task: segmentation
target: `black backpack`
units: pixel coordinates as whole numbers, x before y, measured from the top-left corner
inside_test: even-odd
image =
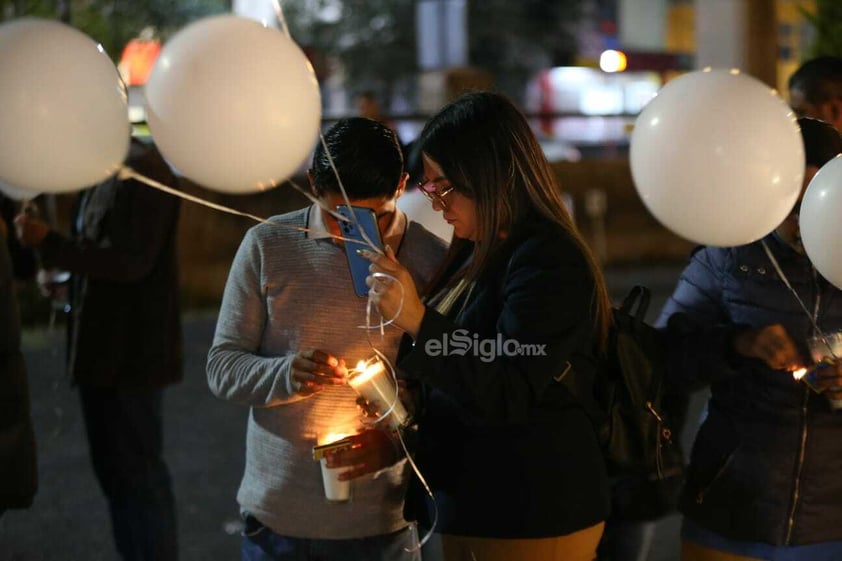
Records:
[[[670,392],[665,385],[665,371],[662,334],[644,321],[650,298],[649,289],[636,285],[628,294],[619,307],[613,309],[613,320],[606,353],[602,356],[594,383],[594,396],[583,401],[590,410],[602,443],[608,471],[614,482],[612,491],[613,515],[627,520],[642,520],[658,518],[675,509],[684,477],[685,461],[679,441],[679,434],[690,397],[680,392]]]

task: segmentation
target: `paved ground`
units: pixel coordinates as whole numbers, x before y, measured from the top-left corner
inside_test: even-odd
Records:
[[[93,478],[76,393],[64,379],[62,363],[64,350],[63,324],[50,331],[28,331],[24,340],[32,393],[33,415],[38,443],[40,486],[34,505],[27,511],[9,511],[0,521],[0,561],[116,561],[104,500]],[[184,323],[186,372],[185,382],[169,390],[165,399],[166,429],[166,456],[172,472],[178,508],[181,561],[239,560],[239,546],[237,510],[234,497],[243,465],[246,412],[241,408],[214,398],[206,387],[204,364],[215,321],[215,312],[186,314]],[[640,283],[650,286],[655,294],[651,314],[656,314],[675,281],[676,268],[613,272],[607,277],[613,293],[622,294],[630,284]],[[677,517],[671,517],[659,523],[653,552],[649,561],[671,561],[677,558]]]

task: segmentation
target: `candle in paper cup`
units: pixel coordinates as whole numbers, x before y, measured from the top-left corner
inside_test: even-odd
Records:
[[[327,466],[325,457],[321,456],[319,460],[326,499],[330,502],[347,502],[350,498],[351,481],[340,481],[338,477],[342,473],[352,468],[346,466],[333,468]],[[341,440],[347,436],[343,434],[332,434],[319,439],[319,444],[330,444]]]
[[[810,337],[809,344],[812,357],[815,362],[820,362],[823,358],[828,357],[842,359],[842,332],[835,332],[827,334]]]
[[[838,331],[831,333],[809,337],[808,342],[813,360],[817,363],[821,362],[823,359],[828,358],[835,362],[842,360],[842,331]],[[826,389],[824,392],[830,403],[832,409],[837,410],[842,409],[842,387],[832,387]]]
[[[331,502],[347,502],[350,498],[350,481],[341,481],[338,477],[341,473],[350,469],[346,467],[338,468],[331,468],[326,466],[326,458],[321,458],[320,463],[326,499]]]
[[[381,416],[387,414],[391,417],[387,422],[391,428],[396,429],[407,423],[408,414],[398,397],[396,384],[380,360],[376,360],[373,362],[367,363],[360,361],[347,382],[357,393],[368,401],[377,405]]]

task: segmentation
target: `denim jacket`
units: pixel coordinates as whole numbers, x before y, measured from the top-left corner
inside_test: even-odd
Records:
[[[736,329],[781,323],[809,360],[806,340],[813,332],[810,314],[825,334],[842,328],[842,294],[815,271],[808,259],[771,233],[764,241],[806,308],[806,312],[781,278],[760,242],[732,248],[701,247],[694,253],[657,323],[662,326],[668,323],[670,380],[689,389],[710,384],[711,396],[707,416],[700,429],[693,448],[686,487],[681,500],[680,510],[693,522],[732,539],[782,545],[800,545],[842,539],[842,449],[842,412],[833,413],[826,398],[815,393],[786,371],[774,370],[759,360],[737,356],[732,349],[732,338]]]

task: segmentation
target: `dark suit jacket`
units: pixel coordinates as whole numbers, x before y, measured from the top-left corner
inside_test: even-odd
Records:
[[[460,318],[446,317],[428,308],[413,346],[403,346],[398,365],[408,377],[422,381],[427,392],[419,422],[417,464],[434,491],[439,519],[436,531],[449,534],[505,538],[534,538],[558,536],[588,527],[606,518],[608,510],[607,483],[601,450],[593,426],[578,401],[554,378],[564,371],[569,361],[576,360],[578,378],[592,384],[595,369],[593,327],[593,280],[580,249],[563,231],[542,221],[533,221],[527,229],[510,237],[478,280]],[[430,524],[432,507],[420,507],[427,498],[417,483],[409,496],[407,515]],[[467,350],[457,340],[470,340]],[[442,348],[445,337],[449,340],[447,352]],[[524,349],[522,354],[511,353],[516,348]]]
[[[4,238],[0,234],[0,511],[9,508],[24,508],[31,505],[37,487],[36,454],[33,428],[30,411],[30,399],[25,362],[20,349],[20,324],[10,256]]]
[[[76,382],[105,387],[158,387],[180,380],[182,376],[182,351],[176,249],[176,238],[180,199],[134,180],[119,181],[115,176],[82,195],[73,238],[66,238],[55,232],[49,234],[39,249],[45,264],[73,272],[72,316],[68,360],[71,373]],[[151,146],[133,139],[127,164],[142,174],[170,186],[176,186],[176,179],[158,152]]]

